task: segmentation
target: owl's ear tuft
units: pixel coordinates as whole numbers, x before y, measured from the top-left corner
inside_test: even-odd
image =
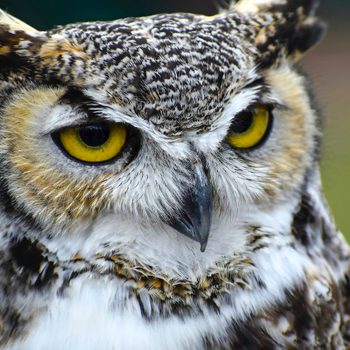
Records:
[[[7,27],[8,29],[9,30],[14,31],[33,32],[38,32],[37,30],[18,19],[10,15],[4,11],[0,9],[0,25],[3,27]]]
[[[288,45],[286,52],[288,56],[297,59],[301,56],[307,51],[314,46],[319,43],[324,36],[327,27],[326,23],[316,18],[310,18],[303,22],[296,25],[295,29],[290,37],[286,41]]]
[[[276,12],[289,13],[299,11],[301,10],[304,14],[309,15],[314,15],[319,4],[319,0],[242,0],[238,1],[234,1],[231,5],[231,9],[239,12],[248,14],[265,12]]]
[[[85,59],[86,55],[81,47],[72,43],[66,38],[60,35],[56,34],[48,36],[46,32],[39,31],[33,28],[21,21],[0,10],[0,73],[6,73],[10,71],[30,72],[32,74],[39,71],[41,67],[46,66],[48,71],[56,68],[62,68],[62,64],[58,67],[60,59],[64,55],[68,55],[77,59]]]
[[[315,16],[318,5],[318,0],[241,0],[231,6],[231,10],[253,17],[256,21],[258,29],[255,43],[261,54],[260,59],[262,66],[268,66],[274,64],[282,56],[295,61],[299,59],[304,53],[314,46],[323,38],[326,28],[325,23]]]
[[[20,67],[28,67],[29,59],[41,46],[47,39],[45,34],[31,27],[23,22],[1,10],[0,11],[0,70],[2,72],[13,69],[17,69]]]

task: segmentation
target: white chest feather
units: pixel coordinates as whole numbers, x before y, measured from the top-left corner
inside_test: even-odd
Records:
[[[40,296],[41,307],[37,311],[27,328],[28,332],[25,338],[17,341],[5,350],[110,350],[119,349],[168,350],[203,349],[203,341],[206,337],[220,341],[227,337],[227,329],[231,322],[244,322],[249,315],[271,307],[284,300],[286,290],[291,290],[305,282],[305,273],[312,263],[302,252],[298,252],[291,244],[291,235],[281,233],[288,231],[291,219],[283,210],[272,215],[259,214],[258,218],[249,218],[249,222],[264,222],[270,224],[264,227],[260,226],[259,245],[248,249],[250,233],[238,226],[231,227],[216,223],[206,253],[200,253],[198,245],[182,236],[174,245],[174,233],[160,235],[156,232],[147,236],[143,241],[136,227],[130,227],[130,222],[124,224],[119,217],[117,229],[110,217],[102,221],[94,228],[90,236],[80,237],[76,234],[69,241],[64,239],[45,242],[49,249],[56,252],[61,261],[78,252],[91,262],[94,254],[106,254],[112,250],[120,251],[132,261],[134,257],[154,267],[152,274],[165,273],[172,281],[185,280],[193,284],[203,276],[208,276],[210,269],[215,265],[222,269],[222,273],[230,274],[235,270],[240,270],[238,266],[225,264],[235,257],[243,257],[253,261],[247,273],[242,268],[242,273],[246,273],[246,279],[247,288],[241,288],[229,283],[224,293],[215,297],[215,302],[219,307],[219,312],[214,311],[206,302],[198,297],[193,299],[186,308],[188,312],[173,312],[163,313],[158,310],[162,303],[157,295],[144,289],[140,291],[132,287],[138,282],[117,277],[104,271],[110,271],[109,265],[101,264],[94,270],[74,278],[61,293],[58,287],[46,301]],[[153,317],[145,317],[145,313],[150,314],[149,310],[153,310]],[[62,275],[56,285],[62,286]],[[137,299],[142,297],[142,303]]]
[[[270,307],[284,300],[284,291],[301,284],[304,279],[304,271],[310,263],[288,246],[279,250],[275,249],[259,253],[255,261],[261,273],[261,278],[266,287],[262,289],[248,290],[233,290],[226,301],[220,307],[220,313],[216,313],[213,309],[203,306],[200,314],[194,312],[194,315],[161,317],[150,320],[144,317],[136,298],[130,295],[130,290],[127,286],[127,282],[107,277],[96,278],[85,275],[79,277],[72,281],[70,287],[61,295],[55,295],[52,299],[47,301],[47,308],[30,325],[28,335],[25,339],[14,344],[6,350],[96,350],[133,349],[156,350],[167,349],[171,350],[198,349],[203,349],[203,339],[207,337],[214,339],[225,339],[227,328],[232,320],[236,322],[243,322],[250,313]]]
[[[103,280],[75,280],[68,294],[65,298],[56,298],[52,300],[49,308],[33,325],[29,335],[25,342],[14,346],[11,350],[49,350],[90,350],[143,349],[148,350],[175,349],[201,349],[201,336],[213,332],[219,334],[224,327],[225,319],[217,316],[204,315],[195,319],[183,320],[176,317],[151,322],[144,319],[141,314],[138,304],[128,297],[126,289],[119,282]],[[127,300],[127,305],[120,306]]]

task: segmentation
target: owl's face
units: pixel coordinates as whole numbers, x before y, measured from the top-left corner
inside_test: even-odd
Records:
[[[230,10],[213,17],[184,14],[160,15],[144,18],[72,25],[49,32],[39,32],[4,14],[0,18],[1,106],[1,171],[2,183],[12,208],[30,218],[45,231],[55,235],[62,235],[103,222],[106,218],[114,217],[116,227],[120,218],[141,227],[138,234],[146,236],[151,231],[161,235],[174,235],[178,231],[200,242],[203,250],[223,222],[233,226],[243,222],[248,212],[268,211],[290,201],[301,188],[308,169],[313,166],[318,136],[315,113],[311,106],[303,77],[293,68],[293,62],[319,39],[323,28],[311,15],[310,5],[285,5],[246,0],[239,3]],[[186,236],[178,236],[179,240],[187,241]]]

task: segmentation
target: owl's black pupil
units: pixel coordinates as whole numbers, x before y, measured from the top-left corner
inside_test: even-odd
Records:
[[[80,139],[81,139],[83,143],[90,147],[97,147],[101,146],[106,143],[110,136],[110,129],[108,125],[103,123],[98,123],[100,124],[92,124],[85,126],[79,127],[78,131]]]
[[[250,111],[245,111],[236,116],[236,117],[233,122],[231,127],[231,131],[234,133],[239,133],[237,134],[243,133],[249,130],[249,129],[252,125],[253,121],[253,113]]]

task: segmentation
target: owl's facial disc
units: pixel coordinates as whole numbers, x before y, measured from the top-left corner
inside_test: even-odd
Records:
[[[194,240],[199,242],[201,247],[201,252],[205,251],[209,236],[211,224],[212,208],[212,203],[211,192],[206,174],[205,173],[202,162],[197,160],[190,165],[193,170],[193,186],[188,191],[184,200],[182,211],[170,218],[168,224],[181,233]]]

